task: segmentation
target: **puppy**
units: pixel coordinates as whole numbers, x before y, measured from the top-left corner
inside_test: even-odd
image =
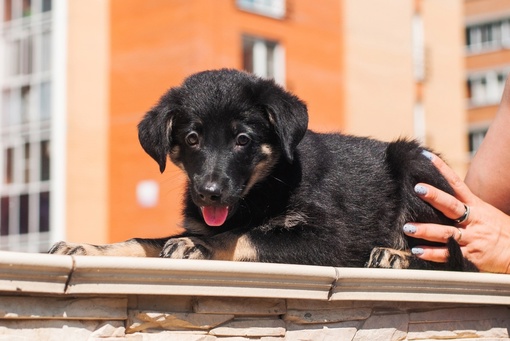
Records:
[[[338,134],[321,134],[307,130],[308,118],[306,105],[298,98],[271,81],[244,72],[227,69],[192,74],[180,86],[170,89],[139,123],[139,139],[143,149],[158,163],[161,173],[165,170],[167,158],[183,170],[188,178],[184,201],[183,222],[186,232],[181,235],[158,239],[133,239],[120,243],[100,246],[60,242],[53,246],[49,253],[68,254],[153,256],[178,258],[289,263],[344,267],[376,267],[465,270],[470,268],[453,239],[448,242],[450,257],[446,265],[420,261],[407,251],[414,245],[431,243],[406,237],[401,231],[404,224],[410,220],[453,225],[452,221],[417,197],[413,190],[415,183],[425,182],[452,194],[452,189],[438,171],[422,153],[424,149],[416,141],[400,140],[388,143],[367,138]]]

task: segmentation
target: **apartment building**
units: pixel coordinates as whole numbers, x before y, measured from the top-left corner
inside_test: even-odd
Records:
[[[179,231],[181,200],[185,176],[173,166],[160,175],[156,163],[144,153],[138,143],[136,126],[143,115],[169,87],[178,85],[188,74],[206,69],[225,67],[243,69],[275,80],[308,103],[311,128],[321,131],[338,131],[390,140],[400,137],[416,137],[443,154],[457,171],[464,172],[467,163],[466,126],[464,88],[463,3],[459,0],[425,0],[405,1],[383,0],[324,0],[319,3],[306,0],[59,0],[3,0],[0,36],[0,86],[2,90],[0,131],[1,207],[0,250],[44,251],[54,241],[61,240],[101,243],[118,241],[133,237],[158,237]]]
[[[36,251],[41,244],[47,245],[50,238],[50,203],[53,199],[50,178],[54,176],[50,162],[52,119],[51,94],[53,90],[52,57],[52,2],[48,0],[34,0],[31,5],[29,1],[3,1],[1,29],[0,62],[1,66],[0,81],[1,91],[0,102],[1,106],[0,131],[2,182],[0,186],[0,249],[16,248],[21,245],[34,245],[24,249]]]
[[[503,0],[465,0],[465,32],[467,107],[469,127],[469,149],[472,154],[476,151],[484,137],[489,125],[495,114],[499,103],[506,79],[510,71],[510,2]]]

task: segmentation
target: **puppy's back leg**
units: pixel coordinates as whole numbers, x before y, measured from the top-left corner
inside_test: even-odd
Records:
[[[158,257],[164,244],[170,238],[150,239],[134,238],[126,241],[112,244],[99,245],[70,243],[62,241],[54,244],[47,253],[53,254],[70,255],[106,256],[120,256],[143,257]]]

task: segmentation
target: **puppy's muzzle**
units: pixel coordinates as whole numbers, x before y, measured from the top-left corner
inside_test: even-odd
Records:
[[[210,205],[217,204],[221,202],[223,189],[221,185],[217,182],[211,181],[207,181],[197,186],[197,193],[200,199],[204,205]]]

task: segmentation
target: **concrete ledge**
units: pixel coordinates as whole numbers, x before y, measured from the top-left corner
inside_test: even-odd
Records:
[[[510,304],[510,276],[500,274],[430,271],[324,267],[280,264],[228,262],[218,261],[175,260],[152,258],[61,256],[55,255],[0,252],[0,291],[23,293],[48,293],[68,295],[93,294],[162,294],[203,296],[289,298],[329,300],[354,300],[471,303]]]
[[[334,268],[277,264],[228,262],[220,261],[176,260],[153,258],[95,257],[75,257],[74,267],[66,292],[72,294],[107,293],[137,294],[142,293],[185,295],[243,297],[281,297],[290,298],[327,299],[336,277]]]
[[[441,271],[407,270],[375,269],[343,268],[338,270],[339,276],[335,283],[331,300],[360,300],[426,302],[465,303],[484,303],[510,305],[510,276],[503,274],[477,273],[465,273]]]
[[[510,279],[508,275],[401,270],[342,268],[273,264],[114,257],[90,257],[0,252],[0,340],[136,340],[147,341],[170,340],[349,340],[353,341],[400,340],[510,340]]]
[[[0,252],[0,291],[17,292],[64,293],[68,281],[73,268],[73,257],[51,257],[51,255],[32,254],[12,252]]]

